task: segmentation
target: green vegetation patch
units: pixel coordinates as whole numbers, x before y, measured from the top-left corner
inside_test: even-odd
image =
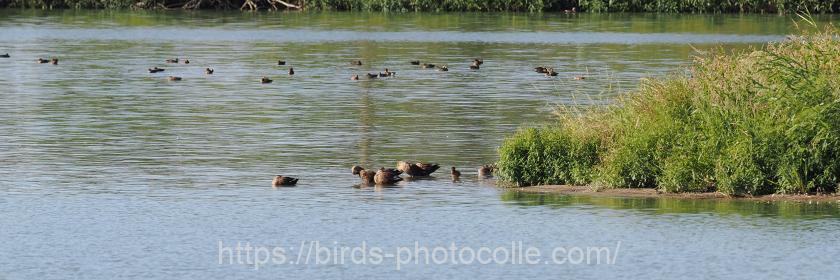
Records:
[[[553,184],[595,184],[607,187],[655,187],[668,192],[694,192],[717,191],[732,195],[754,195],[776,193],[834,193],[840,182],[840,46],[836,29],[830,28],[825,31],[793,36],[782,42],[771,43],[761,49],[729,55],[720,50],[696,59],[688,74],[643,81],[637,90],[624,94],[612,105],[592,107],[581,113],[561,112],[559,122],[549,127],[524,129],[507,138],[500,147],[499,178],[520,185]]]

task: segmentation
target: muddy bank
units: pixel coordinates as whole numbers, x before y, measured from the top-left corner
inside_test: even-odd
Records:
[[[616,189],[604,188],[600,189],[589,186],[547,185],[542,186],[537,186],[514,188],[509,190],[531,193],[538,193],[568,195],[619,197],[656,198],[702,199],[737,200],[768,201],[827,202],[840,202],[840,195],[835,194],[825,195],[781,195],[777,194],[771,195],[738,197],[730,196],[720,193],[662,193],[655,189],[643,188],[614,188]]]

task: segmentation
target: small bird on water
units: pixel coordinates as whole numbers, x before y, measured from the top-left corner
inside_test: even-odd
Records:
[[[0,58],[10,58],[10,55],[7,53],[5,54],[0,55]]]
[[[276,175],[273,180],[272,183],[273,187],[290,186],[295,186],[299,179],[286,176],[278,175]]]
[[[453,181],[458,181],[461,175],[461,172],[455,169],[457,168],[453,166],[452,168],[451,166],[451,171],[450,173]]]
[[[214,69],[210,68],[206,68],[205,71],[206,74],[212,74],[214,73]]]
[[[264,84],[271,83],[274,81],[266,77],[262,77],[260,81]]]
[[[294,69],[293,68],[289,68],[289,75],[294,75],[295,73]]]

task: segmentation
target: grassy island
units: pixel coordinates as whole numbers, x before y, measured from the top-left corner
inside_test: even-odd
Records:
[[[646,80],[634,91],[623,94],[611,105],[559,110],[557,123],[545,127],[523,129],[506,139],[500,148],[499,175],[502,179],[520,185],[592,185],[604,188],[655,188],[664,192],[718,192],[729,195],[835,193],[840,182],[840,45],[836,29],[830,28],[819,32],[808,32],[753,50],[732,54],[717,50],[699,57],[687,71],[664,79]]]

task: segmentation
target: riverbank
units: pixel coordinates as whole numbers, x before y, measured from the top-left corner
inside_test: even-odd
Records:
[[[793,13],[806,11],[812,13],[840,13],[840,0],[825,1],[793,0],[761,1],[762,0],[728,1],[701,0],[697,1],[667,0],[649,0],[645,1],[627,0],[517,0],[510,1],[500,0],[445,0],[441,1],[431,0],[401,0],[391,1],[369,0],[185,0],[0,0],[0,7],[15,8],[58,9],[196,9],[299,10],[334,10],[387,12],[450,11],[477,11],[482,12],[495,11],[536,12],[641,12],[672,13]]]
[[[612,197],[647,198],[667,198],[690,199],[708,200],[712,199],[721,200],[771,201],[814,202],[840,202],[840,195],[835,194],[815,195],[797,195],[779,194],[748,196],[732,196],[717,192],[693,193],[665,193],[653,188],[599,188],[588,186],[554,185],[541,185],[539,186],[510,188],[510,190],[527,193],[552,194],[562,195],[585,196]]]

